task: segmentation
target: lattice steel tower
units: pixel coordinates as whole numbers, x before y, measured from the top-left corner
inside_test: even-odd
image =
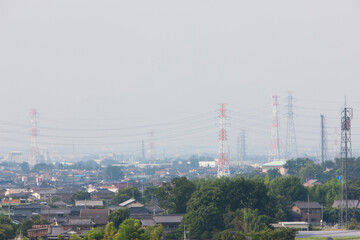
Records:
[[[325,118],[323,114],[321,116],[320,114],[321,122],[321,163],[324,163],[327,159],[327,138],[325,122]]]
[[[230,176],[229,163],[229,156],[227,142],[226,117],[227,119],[226,112],[226,104],[218,104],[220,105],[219,114],[219,137],[218,158],[218,169],[217,176],[220,177],[226,176]]]
[[[287,126],[286,137],[285,154],[285,158],[287,159],[294,158],[298,155],[297,149],[296,136],[294,122],[293,115],[294,117],[293,108],[293,97],[291,92],[288,92],[288,98],[287,96],[288,101],[287,108]]]
[[[351,129],[351,122],[353,115],[353,109],[346,106],[346,100],[345,105],[342,111],[341,124],[341,165],[340,188],[340,200],[341,200],[339,221],[340,227],[341,227],[348,222],[348,190],[347,186],[348,174],[348,159],[352,157]]]
[[[273,106],[272,117],[272,124],[271,133],[270,148],[269,161],[281,160],[280,159],[281,155],[280,154],[280,147],[281,143],[279,133],[280,122],[279,121],[278,101],[278,97],[279,96],[276,95],[272,96],[273,101],[272,106]]]
[[[29,165],[32,166],[33,166],[39,162],[40,155],[39,154],[39,150],[37,138],[39,133],[38,128],[37,129],[38,124],[37,120],[38,112],[36,109],[32,109],[30,112],[31,118],[31,126],[32,124],[31,133],[31,141],[30,160]]]

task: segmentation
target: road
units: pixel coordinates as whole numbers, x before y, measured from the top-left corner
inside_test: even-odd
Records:
[[[297,238],[317,237],[360,237],[360,231],[358,230],[339,230],[335,231],[299,231],[297,235]]]

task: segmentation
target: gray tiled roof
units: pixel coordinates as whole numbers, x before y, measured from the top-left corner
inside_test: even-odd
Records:
[[[158,224],[165,223],[179,223],[181,222],[184,215],[158,215],[153,217],[154,221]]]
[[[296,202],[292,204],[295,205],[299,207],[301,209],[308,209],[306,208],[315,209],[320,209],[321,207],[321,205],[317,202]]]
[[[348,200],[348,207],[351,208],[358,208],[360,207],[359,204],[359,200]],[[346,203],[343,199],[343,201],[339,200],[335,200],[332,206],[334,208],[340,207],[341,206],[345,207]]]

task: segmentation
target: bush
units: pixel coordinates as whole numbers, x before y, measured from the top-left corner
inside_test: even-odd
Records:
[[[296,234],[298,230],[293,228],[282,228],[284,229],[270,230],[266,230],[261,232],[250,234],[249,233],[249,237],[250,235],[252,240],[295,240]]]

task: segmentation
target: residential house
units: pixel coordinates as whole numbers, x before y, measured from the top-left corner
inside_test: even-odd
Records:
[[[56,189],[55,194],[53,194],[61,199],[61,201],[67,201],[71,199],[73,194],[79,191],[81,191],[81,189],[79,188],[68,187],[66,188]]]
[[[285,175],[287,174],[287,170],[284,166],[286,163],[286,161],[280,160],[278,161],[274,161],[266,163],[262,165],[262,172],[266,173],[268,170],[273,169],[277,169],[281,175]]]
[[[322,217],[322,206],[317,202],[296,202],[292,204],[292,211],[294,216],[294,220],[296,221],[307,222],[313,225],[317,225],[321,223]]]
[[[114,192],[107,189],[97,189],[92,192],[91,193],[91,198],[94,199],[111,200],[112,200],[112,199],[115,194]]]
[[[87,208],[91,208],[102,207],[104,206],[102,200],[77,200],[76,199],[75,204],[76,207],[83,206]]]
[[[140,221],[143,227],[154,226],[160,224],[164,227],[164,232],[167,233],[176,230],[180,224],[182,220],[184,215],[182,214],[176,214],[172,215],[155,215],[151,217],[153,218],[144,218],[140,219]]]
[[[36,203],[32,203],[34,204],[26,204],[18,205],[13,207],[14,215],[14,219],[22,221],[23,220],[32,216],[32,215],[36,215],[40,214],[41,211],[45,209],[48,209],[49,207],[45,205]]]
[[[95,227],[102,226],[100,227],[105,227],[105,226],[108,222],[108,217],[110,213],[110,210],[108,209],[84,209],[80,210],[80,217],[85,218],[92,218],[95,224]]]

